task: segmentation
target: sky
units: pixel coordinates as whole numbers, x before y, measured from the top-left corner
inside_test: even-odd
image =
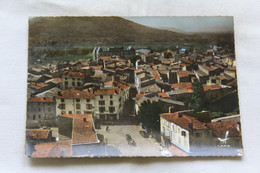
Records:
[[[231,30],[233,30],[233,17],[217,17],[202,16],[198,17],[122,17],[124,18],[140,24],[152,27],[173,27],[177,29],[183,30],[187,32],[196,32],[202,29],[210,27],[222,27],[227,28]]]

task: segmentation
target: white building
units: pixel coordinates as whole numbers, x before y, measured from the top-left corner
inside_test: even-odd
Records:
[[[179,148],[186,152],[190,152],[194,147],[198,147],[201,145],[210,145],[211,135],[211,134],[207,127],[201,122],[197,120],[193,117],[191,117],[180,112],[176,112],[174,113],[166,113],[160,114],[161,133],[162,137],[162,141],[167,145],[173,144]]]

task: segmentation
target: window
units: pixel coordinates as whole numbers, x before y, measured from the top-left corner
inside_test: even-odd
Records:
[[[79,82],[77,82],[77,86],[81,86],[81,83]]]
[[[92,109],[92,104],[86,104],[86,109]]]
[[[81,109],[81,106],[78,102],[76,105],[76,109]]]
[[[87,99],[87,102],[90,102],[90,99]]]
[[[110,99],[114,98],[113,97],[113,95],[110,95]]]
[[[72,111],[69,111],[69,114],[72,114]]]
[[[105,110],[105,107],[99,107],[99,110],[102,114]]]
[[[68,85],[68,83],[69,82],[65,81],[65,85]]]
[[[81,114],[81,111],[76,111],[76,114]]]
[[[72,82],[72,86],[75,86],[75,82]]]
[[[39,107],[38,109],[39,113],[41,110]]]
[[[175,130],[174,125],[175,124],[172,124],[171,129],[173,132]]]
[[[119,102],[121,102],[121,96],[119,99]]]
[[[87,119],[85,118],[82,119],[84,120],[82,121],[87,122]]]
[[[170,122],[166,121],[166,126],[169,127],[169,123]]]
[[[184,130],[183,132],[182,130],[181,135],[185,137],[186,136],[186,132]]]
[[[65,78],[66,81],[68,78]]]
[[[51,107],[48,107],[48,112],[51,112]]]
[[[200,137],[200,133],[196,133],[196,137]]]
[[[50,103],[47,103],[48,106],[50,106]]]
[[[63,109],[65,109],[65,104],[59,104],[58,108]]]
[[[61,99],[61,102],[64,102],[64,99]]]
[[[80,99],[76,99],[76,102],[80,102]]]
[[[109,111],[110,113],[114,113],[115,109],[115,107],[109,107]]]
[[[39,120],[41,117],[41,115],[38,115]]]
[[[105,105],[105,101],[99,101],[99,105]]]
[[[113,105],[113,101],[110,101],[110,105]]]
[[[103,99],[103,95],[100,95],[100,99]]]
[[[33,120],[36,120],[36,115],[33,115]]]

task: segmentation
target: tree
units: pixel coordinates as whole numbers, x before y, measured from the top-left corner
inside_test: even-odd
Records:
[[[193,92],[189,98],[185,101],[185,104],[188,108],[193,109],[194,109],[195,112],[199,112],[202,111],[202,110],[204,106],[205,96],[202,88],[199,82],[197,82],[193,84]]]
[[[143,124],[148,131],[153,131],[160,132],[160,118],[159,114],[163,113],[163,108],[161,104],[157,102],[150,102],[149,100],[147,101],[146,101],[141,104],[140,111],[137,116],[137,120]]]
[[[135,66],[135,64],[137,60],[138,60],[142,58],[138,55],[134,55],[136,56],[132,56],[129,58],[132,64]]]

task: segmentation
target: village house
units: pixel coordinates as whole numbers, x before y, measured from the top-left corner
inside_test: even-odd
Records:
[[[177,71],[177,79],[178,83],[189,82],[190,82],[189,72],[187,71]]]
[[[205,94],[205,99],[209,101],[212,100],[213,100],[220,97],[225,95],[233,91],[233,89],[229,86],[221,85],[217,85],[217,84],[215,85],[203,85],[203,90]]]
[[[153,85],[156,83],[155,80],[154,76],[153,76],[148,72],[142,69],[137,69],[139,70],[135,70],[135,86],[137,90],[138,93],[140,93],[142,88]],[[157,75],[158,79],[160,78]]]
[[[37,128],[45,126],[52,127],[57,126],[56,117],[56,104],[55,100],[51,97],[31,97],[27,99],[27,115],[26,128]]]
[[[94,122],[94,121],[91,114],[61,114],[63,115],[58,115],[58,125],[59,137],[59,141],[70,140],[71,140],[71,145],[83,145],[88,144],[99,143],[95,129]]]
[[[62,89],[68,89],[76,87],[78,88],[82,88],[85,82],[86,74],[84,74],[80,72],[69,72],[65,74],[62,77]]]
[[[38,144],[50,142],[55,141],[55,138],[52,137],[52,131],[48,129],[26,129],[26,154],[30,157],[35,150],[34,146]]]
[[[51,88],[52,88],[50,85],[42,83],[29,83],[27,90],[27,95],[28,93],[30,97],[33,96],[34,96],[39,93],[43,92],[50,89]]]
[[[242,147],[242,143],[241,132],[240,122],[234,121],[221,121],[219,122],[214,122],[206,123],[206,126],[212,131],[213,139],[213,145],[217,147],[233,147],[237,148]],[[227,136],[226,141],[220,140],[221,139],[225,139]]]
[[[193,151],[197,149],[195,148],[210,146],[211,144],[211,134],[209,130],[204,124],[197,120],[193,117],[189,116],[184,113],[180,112],[177,112],[173,113],[166,113],[160,114],[160,122],[162,145],[168,148],[171,144],[175,145],[176,146],[184,151],[188,153]]]
[[[118,120],[122,117],[124,102],[128,99],[129,95],[129,86],[126,87],[119,84],[113,88],[107,88],[99,89],[93,92],[73,89],[61,91],[58,95],[56,101],[57,99],[57,114],[93,114],[95,119],[104,120]]]
[[[56,87],[61,88],[62,79],[60,78],[54,78],[50,79],[44,82],[47,84],[52,87]]]

